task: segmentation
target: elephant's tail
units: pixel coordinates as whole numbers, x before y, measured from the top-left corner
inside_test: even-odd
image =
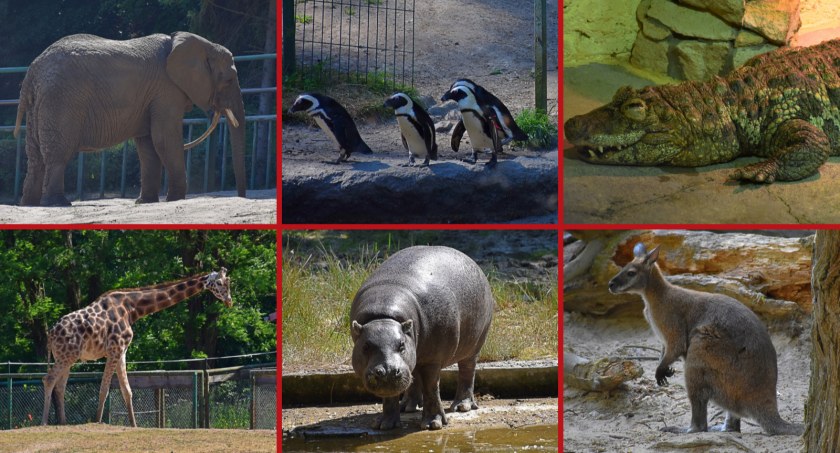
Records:
[[[25,103],[22,98],[19,102],[13,135],[16,139],[18,137],[21,124],[25,110]]]

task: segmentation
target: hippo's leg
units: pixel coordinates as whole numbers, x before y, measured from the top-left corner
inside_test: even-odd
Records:
[[[389,430],[400,426],[400,403],[399,396],[383,398],[383,414],[376,419],[372,426],[373,429],[385,430]]]
[[[417,408],[423,406],[422,389],[422,379],[415,373],[414,379],[408,390],[405,393],[400,403],[400,408],[401,412],[412,413],[417,411]]]
[[[458,378],[456,394],[451,406],[451,411],[463,412],[467,412],[478,408],[474,398],[474,385],[475,371],[478,355],[476,355],[458,362]]]
[[[440,365],[427,365],[422,367],[417,367],[417,374],[421,379],[422,385],[423,407],[421,423],[420,425],[421,429],[438,430],[448,423],[440,398],[439,387]]]
[[[782,181],[791,181],[803,179],[816,173],[829,157],[830,145],[828,136],[819,128],[804,120],[798,119],[792,119],[781,124],[772,138],[765,146],[769,148],[771,157],[767,160],[753,164],[737,170],[730,175],[731,179],[763,183],[771,183],[777,180]]]

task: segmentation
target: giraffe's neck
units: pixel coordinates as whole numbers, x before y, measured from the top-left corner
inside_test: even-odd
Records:
[[[102,296],[125,306],[128,313],[129,322],[132,324],[139,319],[150,314],[166,309],[205,290],[205,284],[206,274],[202,274],[175,281],[142,288],[124,289],[112,291]]]

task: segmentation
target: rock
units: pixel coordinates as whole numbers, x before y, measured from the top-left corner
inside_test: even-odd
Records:
[[[672,3],[666,0],[652,0],[651,5],[647,12],[647,16],[657,20],[676,34],[691,37],[719,41],[733,40],[737,30],[710,13],[699,11]]]
[[[799,0],[747,0],[743,20],[743,26],[752,30],[763,36],[773,43],[780,45],[788,44],[794,34],[801,25],[799,9]]]
[[[462,152],[448,158],[443,156],[426,168],[409,168],[396,166],[404,159],[385,159],[380,161],[376,156],[353,156],[349,164],[331,165],[323,163],[284,165],[282,195],[283,221],[289,223],[489,223],[509,221],[523,217],[557,213],[557,163],[558,155],[555,150],[540,157],[518,157],[511,159],[501,159],[493,170],[483,167],[488,157],[482,154],[478,165],[468,164],[455,159],[466,155]]]
[[[595,5],[589,0],[564,0],[563,5],[563,56],[565,65],[580,63],[589,63],[594,58],[625,54],[631,50],[636,33],[639,29],[633,14],[637,7],[636,1],[600,1]]]
[[[739,26],[744,13],[744,0],[679,0],[679,3],[684,4],[702,10],[708,11],[732,25]]]
[[[454,127],[455,123],[455,122],[447,120],[443,121],[442,121],[435,123],[435,131],[439,133],[447,133]]]
[[[711,77],[722,73],[726,65],[730,49],[730,44],[723,42],[714,42],[708,43],[701,41],[683,41],[674,46],[674,54],[677,65],[684,79],[700,81],[710,79]]]
[[[457,103],[453,101],[447,101],[446,103],[433,105],[427,109],[427,113],[433,117],[441,117],[447,114],[452,111],[457,110]]]
[[[668,57],[669,45],[667,41],[655,41],[648,38],[640,31],[639,31],[634,45],[631,54],[630,62],[635,66],[664,74],[668,74],[669,62]]]
[[[429,95],[423,95],[417,100],[422,103],[424,108],[428,109],[433,106],[434,106],[438,103],[437,102],[435,98]]]
[[[671,34],[671,30],[664,26],[654,19],[645,17],[641,20],[642,32],[645,36],[655,41],[661,41],[672,35]]]
[[[589,241],[600,240],[605,244],[603,251],[594,259],[587,273],[571,281],[564,280],[564,310],[600,315],[611,313],[633,313],[641,317],[642,300],[638,295],[610,295],[606,284],[632,257],[632,249],[637,242],[644,242],[649,249],[656,245],[662,246],[658,263],[671,282],[693,289],[723,293],[744,303],[765,319],[792,319],[812,312],[812,300],[810,282],[813,236],[798,238],[773,237],[741,233],[716,233],[697,231],[663,230],[659,231],[601,231],[601,236],[596,238],[593,231],[586,232]]]
[[[743,47],[736,48],[733,57],[733,67],[737,68],[741,66],[752,57],[777,49],[777,46],[770,44],[764,44],[759,46]]]
[[[736,37],[734,45],[736,48],[743,47],[747,47],[759,45],[764,43],[765,41],[762,36],[747,30],[741,30]]]

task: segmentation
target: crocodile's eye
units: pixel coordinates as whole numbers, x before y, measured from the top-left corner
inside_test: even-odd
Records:
[[[622,104],[622,113],[628,118],[636,121],[640,121],[644,119],[646,115],[646,105],[644,101],[640,99],[631,99]]]

